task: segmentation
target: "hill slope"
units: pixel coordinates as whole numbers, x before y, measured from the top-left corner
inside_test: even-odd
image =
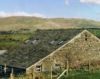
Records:
[[[24,30],[22,29],[26,30],[30,30],[32,31],[38,29],[52,29],[67,28],[88,28],[86,27],[91,28],[89,27],[94,28],[100,28],[100,22],[97,22],[92,20],[78,19],[72,19],[58,18],[53,18],[49,19],[51,18],[47,19],[49,18],[44,18],[30,17],[25,17],[21,16],[23,17],[19,16],[21,17],[14,17],[0,18],[0,31],[1,31],[16,30],[14,31],[19,30]]]

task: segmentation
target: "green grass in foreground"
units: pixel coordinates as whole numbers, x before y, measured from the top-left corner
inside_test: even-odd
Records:
[[[93,71],[95,72],[92,71],[90,72],[82,70],[78,70],[80,71],[73,71],[69,72],[69,76],[65,76],[67,75],[61,77],[60,79],[100,79],[100,71]],[[14,78],[16,79],[28,79],[26,75],[20,75],[16,77]],[[51,79],[50,77],[48,78],[45,79]],[[52,79],[56,79],[57,78],[52,78]],[[47,75],[46,74],[46,76],[47,76]]]
[[[72,71],[74,72],[70,72],[68,77],[67,75],[66,77],[66,75],[61,77],[60,79],[100,79],[100,71],[91,72],[93,71],[90,72],[86,71]]]

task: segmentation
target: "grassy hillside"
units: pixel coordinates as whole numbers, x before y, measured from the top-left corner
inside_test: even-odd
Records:
[[[47,18],[43,19],[45,18],[30,17],[8,17],[6,18],[0,18],[0,31],[4,31],[7,30],[5,31],[12,30],[16,30],[14,31],[19,30],[25,30],[29,31],[30,30],[32,31],[38,29],[57,29],[61,28],[59,29],[64,28],[88,28],[86,27],[91,28],[89,27],[94,28],[92,27],[96,28],[100,28],[100,22],[97,22],[92,20],[78,19],[72,19],[58,18],[53,18],[49,19]]]
[[[16,31],[5,31],[7,32],[4,31],[0,32],[0,49],[8,49],[19,45],[20,44],[33,37],[33,36],[39,38],[43,38],[44,33],[45,34],[48,36],[44,37],[47,38],[45,40],[49,39],[48,35],[52,37],[50,37],[51,39],[51,40],[56,38],[57,39],[62,40],[60,39],[64,39],[66,34],[68,31],[67,32],[68,29],[63,30],[65,29],[54,30],[50,29],[52,30],[38,30],[31,33],[32,32],[24,32],[24,30],[20,29],[22,30]],[[100,38],[100,29],[87,29],[98,37]],[[63,37],[59,39],[59,36],[61,36]],[[73,28],[72,31],[74,30]],[[58,34],[60,35],[55,35]],[[75,33],[71,32],[74,33],[72,35]]]

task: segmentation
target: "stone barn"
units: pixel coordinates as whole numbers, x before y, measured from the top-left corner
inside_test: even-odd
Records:
[[[87,65],[88,62],[92,64],[94,63],[92,62],[99,62],[100,60],[100,42],[99,35],[95,35],[95,33],[94,32],[90,30],[92,32],[90,32],[87,30],[80,29],[76,29],[72,30],[73,29],[69,29],[65,30],[37,30],[33,37],[28,40],[17,48],[11,52],[3,53],[5,54],[0,55],[0,63],[4,68],[6,63],[7,66],[5,67],[10,68],[10,72],[13,66],[13,71],[17,72],[16,71],[16,67],[19,71],[20,69],[20,73],[26,73],[29,77],[29,79],[46,79],[51,77],[52,76],[57,77],[61,71],[65,70],[69,65],[69,68],[81,68],[81,65]],[[96,64],[92,66],[96,66],[100,65],[100,64]],[[99,29],[98,31],[100,31]],[[8,71],[7,73],[9,73]]]
[[[92,64],[92,61],[96,61],[94,62],[100,61],[99,58],[100,60],[100,42],[99,38],[98,38],[88,31],[86,30],[83,31],[64,44],[48,55],[28,68],[27,67],[27,72],[32,73],[34,78],[32,79],[44,79],[48,78],[42,75],[44,75],[43,73],[47,72],[45,73],[51,72],[53,73],[54,71],[57,72],[57,70],[63,70],[67,68],[67,65],[69,61],[69,66],[70,68],[74,68],[80,66],[82,65],[80,64],[85,64],[90,61]],[[50,73],[48,76],[51,75]]]

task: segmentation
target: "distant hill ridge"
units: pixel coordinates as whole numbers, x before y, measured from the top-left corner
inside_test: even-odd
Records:
[[[71,18],[67,19],[69,18],[46,18],[32,17],[17,16],[16,17],[12,17],[0,18],[0,31],[8,31],[12,30],[14,31],[19,30],[23,30],[23,29],[32,31],[38,29],[60,29],[75,28],[100,28],[100,22],[98,21],[83,19],[77,19],[73,18],[75,19]]]

